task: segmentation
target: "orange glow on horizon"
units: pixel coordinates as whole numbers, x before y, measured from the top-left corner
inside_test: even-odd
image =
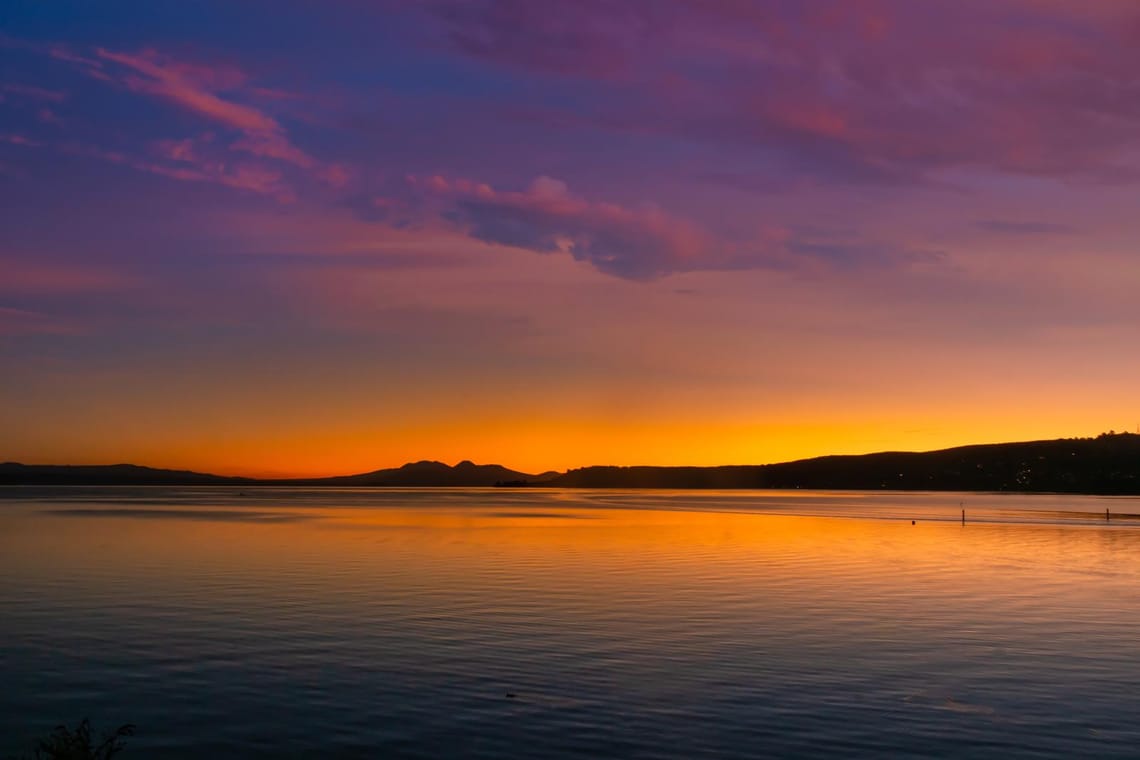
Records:
[[[1131,91],[1139,64],[1135,1],[987,0],[966,12],[955,3],[861,2],[585,3],[538,3],[547,13],[498,13],[492,0],[457,15],[438,3],[297,4],[270,26],[245,3],[193,3],[202,23],[184,24],[178,4],[151,3],[145,25],[125,3],[101,17],[10,2],[0,42],[7,68],[0,86],[0,315],[0,461],[58,465],[126,463],[223,475],[275,478],[352,475],[424,460],[497,464],[529,474],[589,466],[766,464],[836,454],[934,450],[962,445],[1089,436],[1138,426],[1140,237],[1131,100],[1092,95]],[[642,44],[642,21],[666,29],[671,45]],[[360,29],[377,29],[384,43],[358,48]],[[472,40],[520,41],[486,49]]]
[[[597,465],[703,466],[774,463],[834,454],[859,454],[886,451],[926,451],[963,445],[1097,435],[1104,430],[1044,423],[986,427],[982,422],[967,419],[926,430],[902,428],[905,422],[854,421],[844,424],[745,424],[669,423],[608,424],[604,421],[556,420],[532,424],[474,421],[463,427],[451,425],[410,427],[380,436],[371,431],[348,430],[328,432],[315,429],[291,435],[229,437],[219,440],[198,436],[165,441],[154,440],[136,448],[104,446],[104,458],[28,458],[24,463],[107,464],[124,462],[168,469],[186,469],[222,475],[273,478],[348,475],[401,466],[413,461],[434,460],[453,465],[465,459],[480,464],[496,464],[529,474]]]

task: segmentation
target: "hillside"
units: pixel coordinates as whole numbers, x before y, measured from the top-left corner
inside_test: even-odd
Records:
[[[360,474],[317,479],[267,480],[227,477],[187,471],[165,470],[130,465],[78,466],[0,464],[0,485],[214,485],[335,487],[441,487],[544,486],[564,488],[771,489],[928,490],[1053,492],[1108,494],[1140,494],[1140,435],[1121,433],[1088,438],[976,445],[926,452],[886,452],[862,455],[828,456],[778,464],[699,467],[618,466],[592,466],[561,473],[526,474],[496,464],[480,465],[466,460],[452,467],[439,461],[422,461]]]
[[[589,467],[571,471],[550,481],[549,486],[573,488],[765,488],[769,489],[938,490],[1099,493],[1106,494],[1140,494],[1140,434],[1106,434],[1095,438],[975,445],[922,453],[892,452],[846,456],[829,456],[771,465],[704,467]]]
[[[220,476],[189,471],[159,469],[127,464],[103,465],[27,465],[11,462],[0,463],[0,485],[238,485],[255,483],[254,479]]]
[[[384,469],[362,474],[326,478],[304,481],[308,485],[325,485],[371,487],[483,487],[505,482],[533,481],[540,477],[512,470],[497,464],[478,465],[466,460],[454,466],[436,461],[423,461],[406,464],[398,468]]]

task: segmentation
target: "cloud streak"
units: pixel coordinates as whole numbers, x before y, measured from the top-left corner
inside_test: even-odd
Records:
[[[313,168],[318,162],[289,141],[281,124],[275,119],[257,108],[222,98],[217,92],[244,84],[244,74],[231,70],[187,65],[174,61],[151,50],[136,54],[126,54],[98,48],[97,53],[102,59],[116,63],[131,72],[123,76],[123,83],[133,91],[163,98],[207,119],[240,131],[243,137],[232,144],[232,148],[259,156],[284,161],[306,169]]]
[[[159,141],[153,151],[159,159],[166,159],[167,163],[74,142],[61,144],[58,149],[64,153],[129,167],[133,169],[180,181],[212,183],[257,194],[271,196],[284,203],[295,201],[295,194],[278,171],[256,164],[209,159],[193,150],[194,140],[179,141]]]
[[[60,103],[67,99],[67,93],[60,91],[29,85],[8,83],[0,86],[0,96],[7,95],[15,96],[19,98],[42,102]]]
[[[36,43],[2,37],[0,41],[5,47],[28,51],[70,64],[87,76],[134,93],[164,101],[209,123],[215,129],[193,138],[148,140],[152,147],[148,158],[134,151],[108,148],[95,143],[88,134],[57,145],[63,152],[95,158],[181,181],[207,182],[274,197],[283,202],[292,202],[298,196],[288,175],[315,180],[324,187],[338,188],[347,183],[352,172],[342,165],[319,160],[293,142],[282,122],[262,108],[243,101],[278,102],[296,98],[292,93],[253,85],[244,71],[234,66],[185,62],[148,47],[133,53],[94,46],[89,54],[62,43]],[[66,92],[30,85],[7,84],[0,88],[0,101],[5,95],[27,102],[58,104],[69,98]],[[35,114],[38,122],[61,127],[66,124],[53,110],[41,106]],[[4,133],[0,141],[15,145],[40,146],[45,143],[16,133]]]
[[[810,3],[788,0],[742,3],[731,0],[634,0],[621,4],[552,0],[539,6],[516,0],[444,0],[428,7],[454,50],[463,56],[527,75],[591,83],[589,109],[574,101],[577,119],[588,113],[598,128],[672,137],[708,144],[733,143],[758,155],[777,155],[805,174],[860,181],[923,182],[949,169],[974,168],[1024,175],[1110,179],[1137,176],[1131,152],[1140,146],[1140,86],[1133,75],[1140,65],[1140,11],[1134,4],[1094,3],[1097,13],[1072,4],[1025,0],[971,0],[917,5],[907,0],[826,0]]]
[[[141,75],[129,74],[123,78],[124,83],[134,91],[164,97],[189,110],[211,119],[244,131],[257,132],[278,132],[281,126],[274,120],[256,109],[223,99],[207,89],[212,79],[217,87],[216,76],[203,77],[201,68],[192,69],[197,75],[188,74],[184,68],[175,63],[167,62],[155,51],[145,51],[137,56],[113,52],[99,47],[97,54],[102,58],[119,64]]]
[[[630,279],[649,279],[668,273],[696,267],[713,268],[723,265],[723,251],[709,236],[690,223],[671,217],[657,208],[631,209],[614,204],[591,202],[572,194],[562,181],[541,176],[522,192],[498,191],[485,184],[435,177],[424,180],[412,179],[413,189],[425,193],[436,201],[442,201],[441,218],[477,240],[544,253],[563,253],[590,264],[602,272]]]
[[[1012,235],[1070,235],[1076,232],[1075,228],[1067,224],[1051,223],[1035,221],[1017,221],[990,219],[976,222],[977,227],[986,231]]]
[[[21,134],[9,133],[0,133],[0,143],[6,143],[12,145],[28,147],[39,147],[43,144],[39,141]]]
[[[408,177],[400,193],[376,197],[363,212],[364,217],[400,227],[443,225],[478,241],[545,254],[562,254],[589,265],[603,273],[629,280],[646,281],[683,272],[763,269],[801,273],[877,271],[899,268],[942,266],[943,252],[914,250],[852,238],[818,241],[813,236],[774,225],[757,225],[747,239],[735,240],[713,234],[702,226],[653,206],[633,207],[588,199],[572,192],[564,182],[545,176],[538,177],[523,191],[498,190],[485,183],[436,175],[428,177]]]

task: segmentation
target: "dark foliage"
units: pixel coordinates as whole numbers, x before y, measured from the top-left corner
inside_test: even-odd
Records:
[[[122,725],[112,733],[98,740],[94,738],[89,720],[85,718],[73,730],[64,725],[59,725],[45,738],[39,740],[33,756],[34,760],[109,760],[119,754],[123,749],[123,740],[134,734],[134,726],[130,724]]]

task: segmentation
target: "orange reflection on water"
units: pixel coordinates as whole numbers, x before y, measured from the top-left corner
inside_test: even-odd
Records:
[[[0,631],[27,663],[11,670],[52,714],[73,709],[57,683],[111,683],[90,698],[161,727],[179,704],[197,717],[182,730],[188,738],[203,725],[254,720],[258,737],[280,730],[283,722],[375,725],[391,712],[380,737],[414,723],[425,738],[453,710],[467,726],[491,709],[507,727],[549,725],[559,741],[606,724],[625,734],[627,716],[641,714],[654,737],[675,722],[716,738],[746,723],[788,732],[789,720],[800,721],[792,756],[851,726],[867,747],[892,746],[919,756],[935,730],[950,749],[970,736],[974,747],[992,748],[1014,726],[1026,746],[1051,748],[1058,739],[1037,729],[1069,721],[1071,756],[1096,756],[1113,731],[1133,713],[1140,603],[1140,530],[1127,526],[1010,523],[992,524],[699,511],[730,500],[727,495],[476,491],[255,493],[242,497],[204,489],[132,489],[119,499],[103,492],[71,501],[7,503],[0,513]],[[932,515],[945,507],[946,495],[830,497],[864,513],[877,504]],[[1065,499],[1070,508],[1087,512],[1093,500]],[[820,505],[824,496],[807,494],[795,506]],[[1048,500],[1024,498],[1016,502],[1034,507]],[[613,508],[622,498],[637,508]]]
[[[1078,607],[1116,606],[1140,600],[1140,532],[1129,528],[935,523],[754,514],[562,507],[553,502],[538,506],[496,505],[492,495],[487,506],[394,508],[292,507],[270,504],[222,508],[145,507],[39,509],[4,516],[1,565],[10,583],[23,578],[79,578],[98,589],[137,585],[178,594],[206,585],[223,592],[239,577],[262,606],[322,594],[347,600],[379,586],[428,593],[467,592],[493,605],[498,596],[568,587],[591,588],[600,607],[616,597],[667,605],[690,594],[759,594],[797,604],[806,599],[835,599],[844,594],[906,615],[908,606],[934,604],[974,614],[979,593],[1013,611],[1032,608],[1036,597],[1059,595]]]

